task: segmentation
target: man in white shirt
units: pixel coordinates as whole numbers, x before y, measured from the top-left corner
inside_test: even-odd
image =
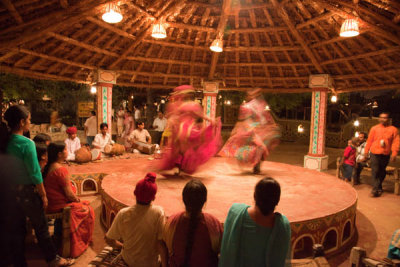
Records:
[[[141,115],[141,114],[140,110],[138,106],[134,106],[134,117],[135,121],[138,121],[140,119]]]
[[[161,138],[164,131],[167,123],[167,119],[164,117],[162,112],[158,112],[158,117],[154,120],[153,124],[153,128],[155,129],[157,134],[156,138],[155,143],[160,144]]]
[[[95,137],[97,133],[97,120],[95,111],[91,111],[91,117],[88,118],[85,122],[84,126],[85,132],[86,137],[87,135],[87,142],[89,146],[91,146]]]
[[[115,143],[112,140],[111,136],[108,132],[108,124],[106,123],[101,123],[100,126],[100,133],[96,135],[92,144],[94,148],[100,149],[103,153],[106,145]]]
[[[122,106],[120,106],[119,111],[117,113],[117,132],[119,138],[121,136],[124,129],[124,126],[125,112]]]
[[[75,127],[69,127],[66,131],[67,135],[68,133],[68,137],[65,141],[66,147],[68,152],[67,161],[74,161],[75,159],[75,152],[79,149],[81,148],[80,140],[77,136],[77,128]]]
[[[359,144],[357,148],[356,149],[356,171],[352,173],[354,174],[353,181],[354,185],[356,185],[360,184],[360,175],[363,168],[367,166],[367,164],[365,156],[365,151],[366,141],[368,137],[366,133],[364,132],[360,132],[358,138]]]
[[[149,133],[145,128],[144,130],[144,122],[137,122],[136,125],[137,126],[135,130],[130,134],[129,139],[132,141],[139,141],[139,142],[151,144],[151,137]]]
[[[157,186],[155,182],[156,177],[156,173],[148,173],[145,178],[139,181],[136,185],[134,192],[136,199],[136,204],[130,207],[124,208],[119,211],[105,237],[106,242],[111,246],[117,248],[122,248],[122,257],[128,266],[143,267],[154,267],[158,266],[158,257],[162,243],[162,232],[164,224],[164,212],[161,206],[152,205],[152,201],[154,201],[157,190]]]

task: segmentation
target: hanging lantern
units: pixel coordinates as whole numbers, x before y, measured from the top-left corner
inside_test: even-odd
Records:
[[[106,4],[105,12],[102,16],[102,18],[105,22],[110,23],[116,23],[120,22],[123,18],[120,9],[117,4],[111,3],[107,3],[109,4]]]
[[[332,95],[331,97],[331,101],[332,103],[336,103],[337,101],[337,96],[336,95]]]
[[[358,22],[354,19],[346,19],[343,23],[340,30],[340,36],[343,37],[353,37],[359,35],[359,29]]]
[[[354,126],[357,127],[361,124],[360,123],[359,120],[355,120],[354,122]]]
[[[154,38],[158,39],[162,39],[167,37],[166,30],[162,23],[161,22],[157,22],[159,23],[154,24],[152,30],[152,34],[150,35]]]
[[[90,93],[92,94],[96,94],[97,90],[96,86],[92,85],[94,86],[91,86]]]
[[[211,51],[219,53],[223,51],[223,40],[221,39],[215,39],[212,43],[210,47],[210,49]]]

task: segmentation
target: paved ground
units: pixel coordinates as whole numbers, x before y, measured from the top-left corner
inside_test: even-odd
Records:
[[[379,198],[372,198],[369,196],[371,188],[371,180],[367,171],[362,174],[362,184],[355,187],[358,194],[358,207],[356,223],[358,232],[357,246],[365,247],[369,256],[379,259],[385,258],[389,240],[395,229],[399,228],[400,216],[400,196],[393,195],[393,177],[387,177],[384,183],[385,193]],[[87,198],[95,210],[96,216],[96,222],[92,246],[81,256],[76,261],[75,266],[86,266],[105,245],[103,238],[104,231],[99,222],[100,212],[100,198],[97,196]],[[283,143],[270,155],[269,160],[279,162],[301,166],[303,165],[304,156],[308,150],[307,146],[294,143]],[[329,156],[329,170],[326,172],[335,176],[336,158],[341,155],[343,150],[327,148],[326,152]],[[332,266],[346,267],[350,266],[348,261],[350,251],[346,251],[328,260]],[[43,261],[38,260],[40,254],[35,246],[30,246],[28,250],[29,266],[45,266]],[[396,164],[400,166],[400,158]]]

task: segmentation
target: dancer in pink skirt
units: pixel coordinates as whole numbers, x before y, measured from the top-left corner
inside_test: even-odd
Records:
[[[243,104],[240,108],[238,121],[233,130],[229,139],[219,153],[220,156],[233,157],[237,158],[240,165],[253,167],[253,172],[256,174],[260,173],[260,164],[279,143],[279,139],[281,135],[279,127],[275,122],[268,109],[266,109],[267,104],[261,93],[261,89],[258,88],[248,92],[247,98],[247,102]]]
[[[169,170],[178,167],[179,170],[189,174],[194,173],[198,167],[206,162],[219,151],[220,141],[221,124],[220,119],[214,120],[208,117],[203,114],[203,109],[200,104],[194,101],[194,88],[188,84],[175,88],[171,95],[170,102],[167,107],[166,117],[168,119],[166,131],[170,132],[170,136],[166,145],[163,149],[164,155],[162,160],[158,167],[161,170]]]

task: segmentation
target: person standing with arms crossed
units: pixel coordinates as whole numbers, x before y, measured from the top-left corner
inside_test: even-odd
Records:
[[[370,130],[364,152],[365,159],[368,158],[368,153],[370,152],[372,179],[373,177],[374,183],[373,188],[371,193],[373,197],[379,197],[383,193],[382,184],[385,178],[386,174],[386,168],[389,162],[389,161],[394,162],[398,153],[399,147],[399,140],[398,131],[395,127],[390,125],[390,118],[388,112],[382,112],[379,116],[379,124],[372,127]]]

